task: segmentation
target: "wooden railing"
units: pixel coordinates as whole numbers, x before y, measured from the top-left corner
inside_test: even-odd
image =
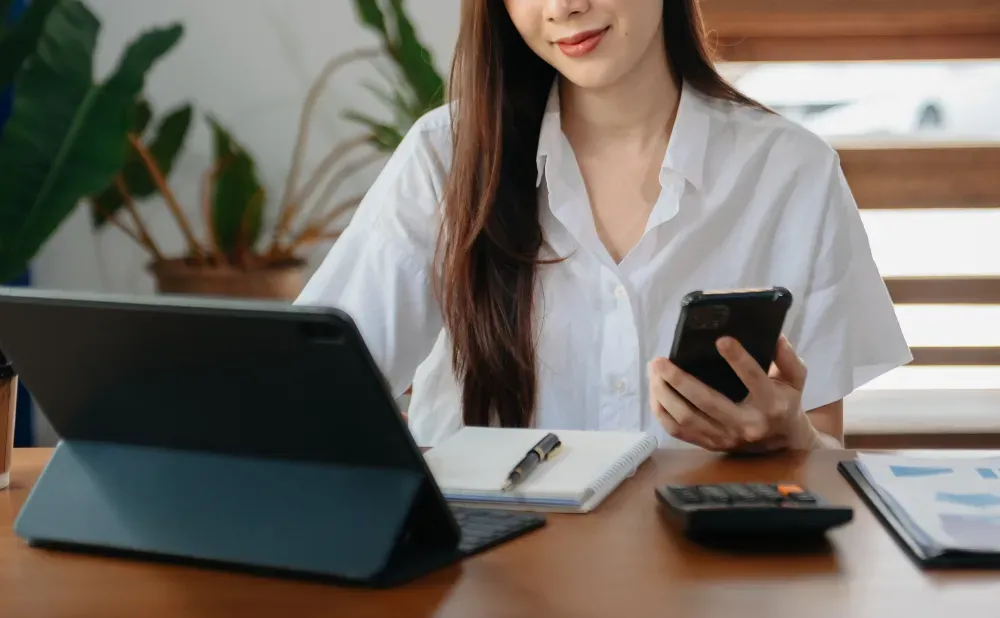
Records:
[[[842,60],[899,60],[1000,58],[1000,4],[994,0],[701,0],[706,22],[716,38],[719,57],[727,61]]]
[[[1000,145],[984,144],[911,144],[892,146],[884,145],[842,146],[838,147],[846,177],[860,208],[869,210],[972,209],[1000,209]],[[885,279],[890,294],[897,305],[956,305],[961,304],[1000,305],[1000,276],[968,276],[924,277],[914,276]],[[1000,366],[1000,347],[921,348],[914,347],[914,365],[977,365]],[[1000,253],[1000,238],[996,249]]]
[[[858,204],[862,209],[993,208],[1000,207],[1000,143],[948,143],[850,144],[839,141],[836,145],[840,154],[842,166]]]
[[[702,0],[703,11],[719,60],[737,62],[941,60],[1000,59],[1000,0]],[[833,144],[840,154],[844,172],[860,208],[868,210],[1000,209],[1000,143],[838,143]],[[886,278],[888,289],[896,305],[1000,305],[1000,276],[970,276]],[[914,364],[940,366],[1000,366],[1000,347],[955,347],[913,347]],[[1000,448],[1000,432],[994,445]],[[995,246],[1000,253],[1000,237]]]

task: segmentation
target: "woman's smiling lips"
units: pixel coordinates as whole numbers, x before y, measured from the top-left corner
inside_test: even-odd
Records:
[[[582,32],[572,36],[557,40],[555,43],[565,55],[575,58],[583,56],[593,51],[600,43],[609,28],[602,28],[604,29],[593,30]]]

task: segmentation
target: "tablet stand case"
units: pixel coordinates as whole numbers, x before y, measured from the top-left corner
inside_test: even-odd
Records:
[[[531,514],[500,518],[490,511],[450,508],[441,493],[352,317],[337,309],[226,299],[159,296],[147,299],[36,290],[0,291],[0,338],[5,351],[61,440],[15,522],[15,533],[35,545],[201,562],[383,586],[394,585],[483,551],[543,525],[544,518]]]
[[[105,443],[104,442],[60,442],[15,521],[15,532],[33,545],[65,549],[95,549],[98,553],[133,554],[184,562],[203,561],[245,570],[294,574],[378,587],[400,584],[459,559],[457,531],[446,525],[425,482],[417,472],[227,455]]]
[[[972,552],[938,546],[925,536],[905,515],[900,509],[900,516],[886,503],[867,479],[854,461],[843,461],[838,464],[838,470],[875,513],[885,527],[889,529],[898,542],[916,563],[925,568],[937,569],[960,568],[1000,568],[1000,554],[994,553]]]

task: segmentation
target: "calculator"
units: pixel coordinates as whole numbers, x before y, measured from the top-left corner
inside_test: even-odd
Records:
[[[794,483],[725,483],[715,484],[668,485],[656,488],[655,493],[668,518],[687,535],[697,537],[818,536],[833,528],[851,521],[853,517],[853,507],[831,504],[820,495]]]

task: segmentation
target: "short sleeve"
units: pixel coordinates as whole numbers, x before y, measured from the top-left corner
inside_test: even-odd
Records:
[[[325,257],[294,304],[336,307],[351,316],[394,394],[400,396],[410,384],[417,367],[428,355],[442,327],[441,312],[433,292],[432,275],[444,165],[437,146],[447,141],[436,134],[444,129],[425,117],[408,132],[365,196],[347,227]]]
[[[801,302],[797,332],[789,336],[808,369],[802,404],[806,411],[840,400],[875,378],[912,360],[912,356],[899,324],[892,301],[872,255],[868,237],[857,206],[837,158],[827,176],[827,209],[819,234],[806,293]]]

